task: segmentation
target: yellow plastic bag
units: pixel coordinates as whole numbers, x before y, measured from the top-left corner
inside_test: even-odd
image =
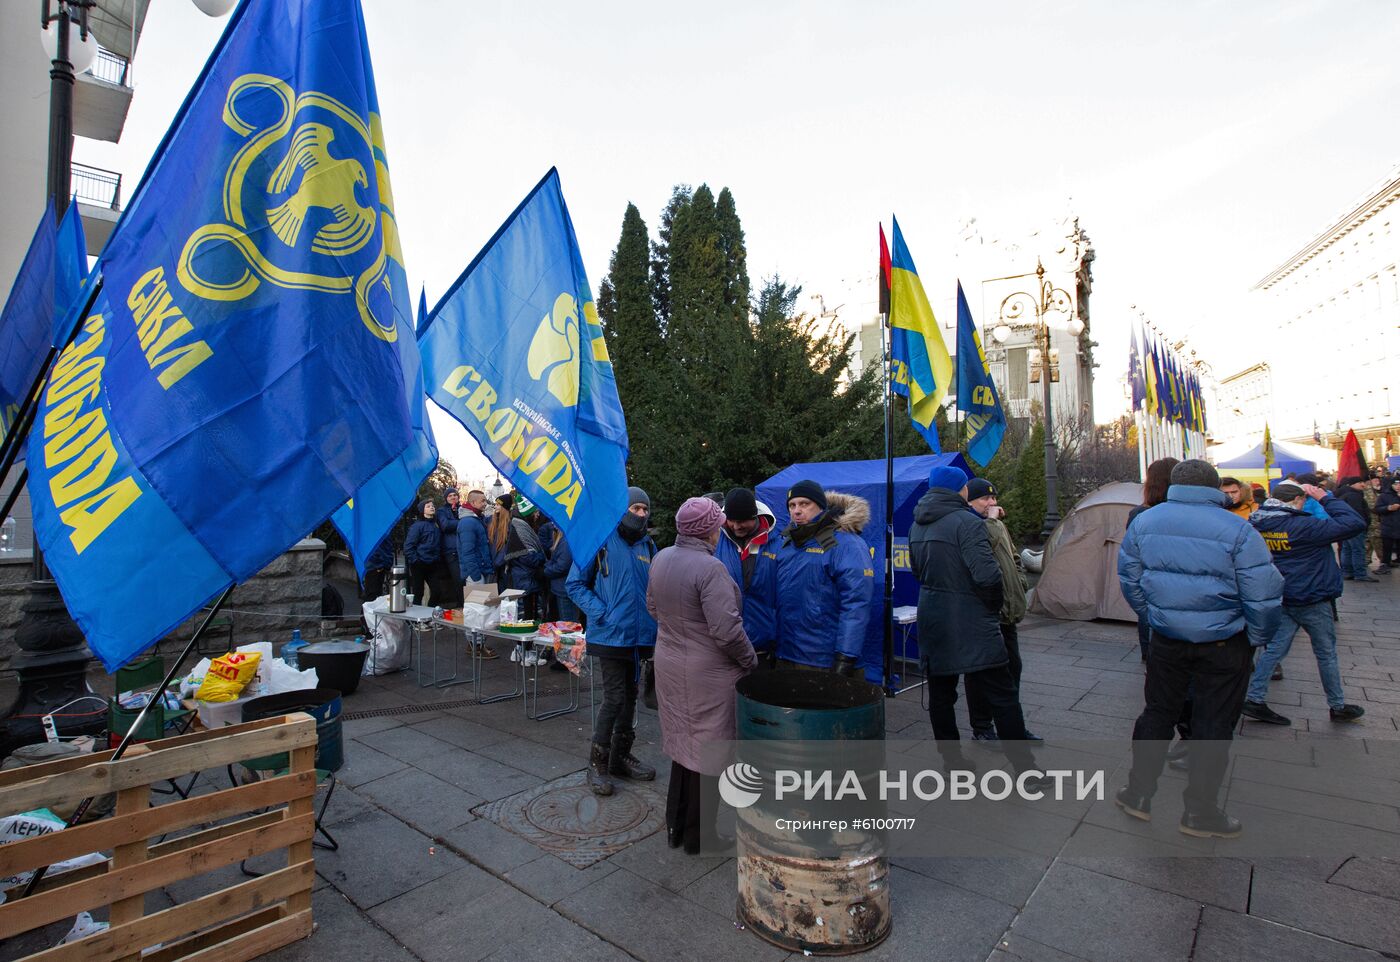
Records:
[[[261,654],[254,652],[232,652],[212,660],[203,682],[195,694],[197,700],[209,702],[228,702],[236,700],[256,675]]]

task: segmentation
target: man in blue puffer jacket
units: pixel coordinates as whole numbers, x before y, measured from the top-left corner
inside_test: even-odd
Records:
[[[1241,823],[1218,808],[1219,789],[1228,763],[1228,745],[1242,707],[1250,676],[1253,647],[1265,644],[1278,629],[1283,582],[1261,537],[1248,522],[1227,510],[1229,500],[1219,489],[1219,477],[1213,466],[1202,460],[1187,460],[1172,468],[1166,501],[1141,514],[1127,529],[1119,552],[1118,573],[1125,599],[1152,630],[1145,685],[1145,707],[1134,727],[1133,763],[1127,786],[1116,794],[1115,803],[1131,816],[1147,821],[1173,730],[1189,691],[1193,693],[1191,740],[1181,833],[1197,837],[1237,837]]]
[[[484,513],[486,497],[483,491],[475,489],[470,491],[460,513],[457,527],[459,572],[464,587],[483,585],[494,578],[494,567],[493,554],[489,544]]]
[[[791,523],[784,532],[777,556],[778,661],[780,667],[830,670],[853,676],[858,672],[865,641],[874,574],[871,554],[860,533],[869,518],[869,505],[864,499],[835,492],[825,492],[817,482],[803,479],[789,488],[787,507]]]
[[[1276,486],[1272,497],[1249,519],[1268,546],[1284,582],[1281,625],[1258,656],[1242,713],[1252,719],[1278,725],[1290,725],[1290,719],[1272,710],[1266,702],[1271,673],[1287,654],[1299,626],[1308,631],[1333,722],[1356,722],[1364,713],[1362,706],[1346,704],[1336,650],[1337,641],[1332,603],[1343,591],[1342,576],[1331,545],[1365,534],[1367,521],[1348,504],[1315,485],[1285,482]],[[1318,502],[1327,515],[1323,518],[1313,517],[1304,506],[1309,499]]]
[[[655,778],[655,769],[641,762],[630,752],[635,741],[634,715],[637,702],[639,661],[652,656],[658,627],[646,608],[650,563],[657,549],[646,531],[651,508],[649,496],[640,487],[628,487],[629,508],[595,557],[575,560],[566,583],[567,593],[588,617],[586,637],[588,655],[599,658],[603,687],[603,701],[595,720],[587,778],[590,789],[597,795],[612,795],[614,786],[610,776],[649,780]]]
[[[753,491],[746,488],[733,488],[725,497],[724,510],[725,522],[713,556],[722,561],[741,592],[744,630],[763,664],[769,664],[774,652],[777,634],[776,596],[777,576],[777,555],[771,542],[774,517],[768,508],[756,501]]]

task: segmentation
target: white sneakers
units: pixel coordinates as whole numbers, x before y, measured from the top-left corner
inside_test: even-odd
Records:
[[[522,645],[516,645],[511,654],[510,658],[511,662],[523,662],[525,667],[534,667],[548,664],[549,658],[548,651],[532,649],[522,652]]]

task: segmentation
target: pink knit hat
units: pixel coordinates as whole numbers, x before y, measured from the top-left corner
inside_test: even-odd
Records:
[[[704,538],[719,528],[725,520],[725,516],[718,504],[706,497],[694,497],[687,500],[680,508],[675,517],[676,529],[679,534],[700,538]]]

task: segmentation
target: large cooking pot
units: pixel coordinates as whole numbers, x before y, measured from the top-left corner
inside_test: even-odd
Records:
[[[317,674],[319,687],[338,690],[343,695],[350,695],[357,689],[370,646],[362,641],[340,639],[316,642],[299,649],[297,653],[298,665],[300,669],[314,668]]]

